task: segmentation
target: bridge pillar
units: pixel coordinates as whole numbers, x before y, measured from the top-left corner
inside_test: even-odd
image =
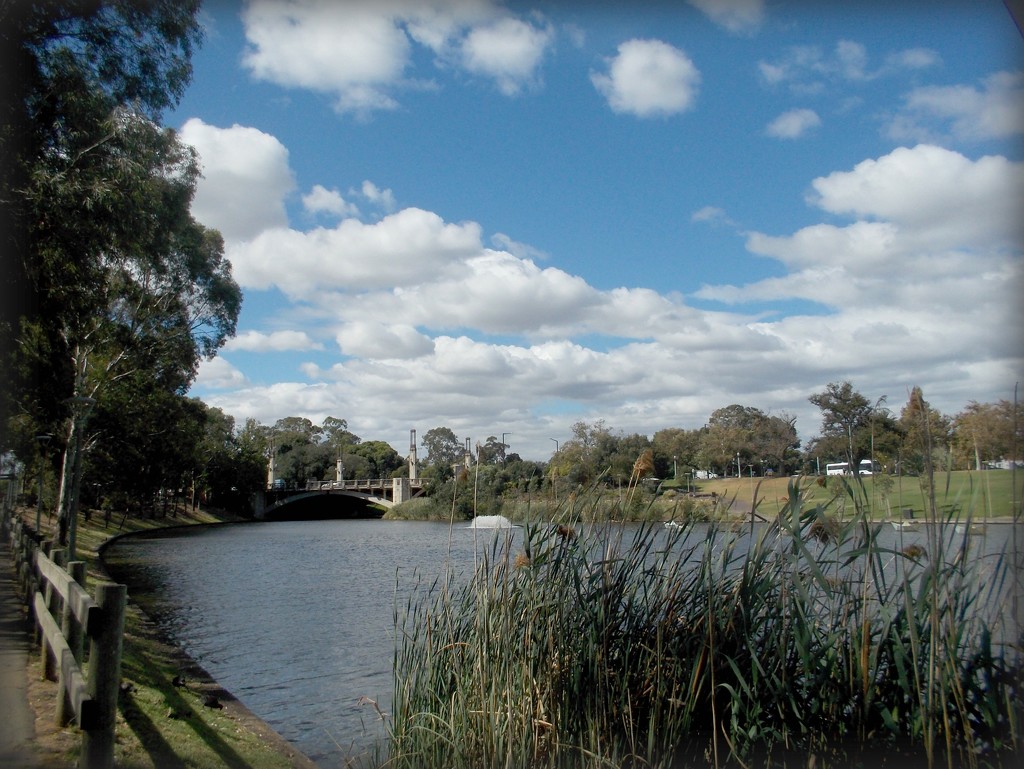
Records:
[[[409,466],[409,477],[412,481],[418,479],[418,466],[416,440],[416,430],[413,428],[410,432],[410,449],[408,458]]]
[[[411,486],[409,478],[392,478],[392,496],[393,504],[400,504],[411,499]]]
[[[258,519],[262,519],[267,506],[266,492],[263,490],[258,490],[254,496],[253,503],[253,509],[254,517]]]

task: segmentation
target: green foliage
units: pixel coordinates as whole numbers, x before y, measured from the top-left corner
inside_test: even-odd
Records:
[[[770,468],[778,472],[787,473],[795,468],[796,451],[799,446],[795,425],[795,418],[788,415],[770,416],[756,408],[735,404],[714,411],[709,419],[707,429],[701,432],[695,465],[703,469],[714,469],[723,475],[749,467]],[[738,460],[741,467],[735,468]]]
[[[0,417],[14,409],[28,416],[37,431],[53,434],[56,451],[63,451],[59,499],[62,543],[75,514],[85,471],[112,496],[132,497],[142,503],[158,488],[178,489],[192,464],[201,418],[183,397],[202,359],[211,357],[234,331],[242,295],[224,258],[221,235],[198,224],[189,214],[199,170],[194,151],[157,123],[162,110],[177,103],[190,76],[190,56],[200,37],[197,2],[164,2],[39,0],[5,6],[2,32],[3,128],[0,132],[0,200],[4,201],[2,228],[6,280],[0,330],[0,371],[14,373],[0,390]]]
[[[0,375],[7,376],[23,320],[45,321],[66,302],[62,286],[88,283],[88,243],[84,237],[77,249],[73,238],[62,239],[73,250],[53,249],[53,238],[39,239],[38,226],[44,230],[94,227],[90,216],[69,219],[54,215],[71,199],[67,193],[99,188],[89,182],[97,152],[91,152],[107,141],[103,124],[117,105],[129,105],[154,121],[180,98],[191,75],[190,57],[202,34],[196,18],[199,2],[138,2],[131,0],[84,3],[73,0],[29,0],[4,4],[0,29],[0,202],[0,236],[6,257],[0,279]],[[52,206],[32,190],[41,178],[59,169],[64,162],[63,183]],[[85,214],[100,213],[89,208],[95,196],[81,197]],[[12,401],[0,400],[0,418],[5,418]],[[24,386],[25,378],[8,380],[10,385]],[[0,386],[0,399],[14,390]]]
[[[1024,404],[1015,405],[1006,399],[996,403],[984,404],[972,401],[956,416],[952,425],[958,466],[972,466],[977,470],[982,469],[982,461],[1020,457],[1021,441],[1018,431],[1024,428]]]
[[[346,420],[328,416],[319,427],[306,418],[293,416],[280,419],[271,427],[263,427],[254,423],[253,428],[263,434],[268,451],[272,450],[275,457],[276,478],[300,485],[313,480],[334,480],[337,472],[337,461],[341,459],[344,478],[388,478],[402,466],[405,462],[390,445],[382,441],[362,442],[360,438],[349,430]]]
[[[447,518],[433,497],[416,497],[386,511],[383,516],[383,520],[447,520]]]
[[[393,473],[404,467],[405,461],[391,445],[384,441],[375,440],[358,443],[351,450],[351,455],[365,459],[367,463],[366,475],[356,474],[350,477],[363,478],[384,478],[393,477]]]
[[[900,425],[892,417],[888,409],[883,406],[887,396],[879,397],[873,405],[847,381],[830,383],[823,392],[811,396],[809,400],[822,410],[822,435],[808,446],[808,454],[816,455],[824,461],[849,461],[853,467],[858,467],[861,460],[870,458],[892,466],[899,460],[901,446],[905,444],[905,438]]]
[[[464,445],[449,427],[435,427],[425,433],[421,440],[421,444],[425,450],[424,465],[436,467],[449,466],[463,461],[466,451]]]

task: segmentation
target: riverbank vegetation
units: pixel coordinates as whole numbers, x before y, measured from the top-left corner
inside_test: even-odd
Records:
[[[1009,598],[1019,593],[1017,553],[979,559],[973,537],[953,537],[954,526],[930,525],[926,545],[904,550],[882,546],[852,486],[845,487],[851,510],[836,516],[835,499],[811,504],[808,486],[793,480],[774,525],[644,526],[626,538],[619,527],[584,523],[596,498],[587,494],[561,508],[575,508],[576,525],[525,524],[515,553],[496,545],[468,583],[439,582],[396,608],[395,690],[386,767],[687,767],[1016,766],[1022,746],[1022,638],[1018,609]],[[932,507],[930,522],[952,522]]]
[[[752,509],[760,519],[771,519],[782,513],[787,502],[791,477],[724,478],[696,481],[642,481],[632,484],[612,485],[602,476],[585,493],[564,479],[547,479],[542,483],[508,483],[509,470],[500,466],[482,466],[430,486],[427,496],[415,498],[386,511],[384,519],[463,521],[478,515],[502,515],[516,523],[570,520],[695,521],[749,519]],[[939,512],[966,516],[968,508],[976,518],[1011,520],[1024,495],[1024,472],[956,470],[937,473],[930,481],[927,475],[906,477],[883,475],[853,477],[813,476],[803,479],[805,501],[809,504],[829,504],[833,515],[841,518],[853,515],[855,506],[847,491],[854,488],[863,515],[872,520],[924,519],[933,499]],[[587,503],[579,503],[581,496],[587,497]]]

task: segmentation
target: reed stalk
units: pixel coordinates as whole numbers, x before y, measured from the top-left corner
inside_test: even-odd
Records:
[[[952,513],[940,520],[933,502],[926,548],[884,547],[859,495],[847,486],[855,513],[838,521],[827,504],[807,505],[799,480],[792,481],[784,510],[768,525],[682,522],[682,526],[591,524],[596,495],[579,494],[570,502],[572,526],[529,523],[513,539],[495,539],[470,578],[457,584],[448,579],[412,594],[396,611],[395,690],[384,765],[391,767],[805,767],[837,768],[858,765],[1016,767],[1021,751],[1022,633],[998,607],[1012,592],[1012,559],[983,565],[969,537],[954,538]]]

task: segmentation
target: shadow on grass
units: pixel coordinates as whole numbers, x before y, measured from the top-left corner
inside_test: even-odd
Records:
[[[185,762],[177,756],[170,744],[164,737],[154,723],[144,711],[136,705],[130,694],[122,694],[119,700],[119,708],[128,726],[136,736],[152,761],[154,766],[170,769],[183,769],[187,766]],[[131,767],[131,762],[126,762],[125,766]]]
[[[122,680],[130,681],[137,687],[152,690],[162,700],[158,709],[167,715],[149,715],[133,693],[122,693],[119,706],[126,721],[155,765],[160,768],[183,769],[188,766],[203,765],[198,761],[189,760],[205,746],[220,760],[212,764],[233,769],[248,769],[253,765],[241,755],[204,719],[202,697],[207,693],[188,687],[176,688],[171,681],[178,671],[177,664],[162,653],[162,644],[154,639],[146,638],[133,641],[131,655],[125,659]],[[199,744],[188,736],[180,747],[173,744],[175,732],[191,730]],[[164,729],[154,718],[165,718],[175,723]],[[217,690],[218,697],[226,698],[227,694]]]

